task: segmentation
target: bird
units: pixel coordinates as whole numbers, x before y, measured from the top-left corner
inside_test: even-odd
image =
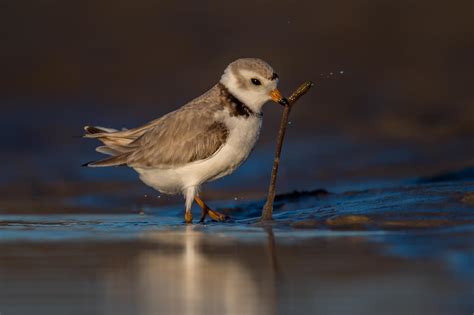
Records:
[[[277,88],[279,77],[268,63],[259,58],[240,58],[230,63],[225,69],[219,81],[206,92],[176,110],[136,128],[119,130],[105,127],[86,125],[84,129],[84,138],[97,139],[103,144],[95,150],[110,157],[87,163],[82,166],[93,167],[127,166],[134,169],[143,183],[164,194],[183,194],[185,201],[185,209],[184,218],[186,223],[192,223],[193,216],[191,210],[194,200],[201,209],[200,222],[204,222],[208,214],[213,221],[225,221],[228,217],[210,208],[200,197],[200,189],[203,184],[231,174],[246,160],[256,144],[261,129],[263,116],[262,109],[264,104],[270,101],[288,106],[288,101]]]

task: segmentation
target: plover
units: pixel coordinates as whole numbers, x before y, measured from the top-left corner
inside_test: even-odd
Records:
[[[208,215],[214,220],[223,221],[226,217],[222,214],[210,209],[198,195],[201,185],[232,173],[247,159],[259,136],[262,122],[262,107],[269,99],[284,105],[288,102],[277,89],[278,77],[270,65],[261,59],[251,58],[243,58],[230,63],[225,70],[218,83],[205,93],[176,110],[137,128],[119,130],[95,126],[84,126],[85,137],[97,139],[105,145],[96,147],[96,151],[111,156],[104,159],[84,164],[88,167],[103,167],[124,165],[133,168],[144,183],[165,194],[183,194],[185,198],[185,222],[192,222],[191,206],[194,200],[202,208],[201,221]]]

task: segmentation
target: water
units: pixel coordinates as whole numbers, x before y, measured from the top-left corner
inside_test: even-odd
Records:
[[[329,193],[323,190],[281,195],[276,198],[274,223],[262,225],[258,219],[263,200],[236,201],[232,199],[212,203],[215,207],[231,216],[231,222],[185,225],[183,221],[181,205],[149,206],[133,212],[112,213],[104,210],[97,213],[79,210],[53,214],[45,210],[27,214],[1,214],[0,221],[0,310],[3,314],[277,314],[467,314],[474,309],[474,211],[471,199],[474,193],[474,182],[463,180],[432,181],[341,193]],[[70,205],[81,198],[69,198]]]

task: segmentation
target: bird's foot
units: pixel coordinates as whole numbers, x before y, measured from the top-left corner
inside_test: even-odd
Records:
[[[185,212],[185,223],[192,223],[192,221],[193,217],[191,212]]]
[[[210,216],[213,221],[222,222],[224,222],[230,218],[226,215],[216,211],[209,209],[208,211],[208,215]]]
[[[195,196],[195,200],[201,208],[202,210],[201,214],[200,223],[204,223],[206,216],[209,215],[213,221],[222,222],[224,222],[230,218],[228,216],[213,210],[208,207],[203,200],[198,197],[200,196]]]
[[[224,222],[231,218],[228,218],[230,217],[226,215],[208,208],[204,210],[202,214],[199,222],[202,223],[204,223],[207,215],[214,221],[219,222]]]

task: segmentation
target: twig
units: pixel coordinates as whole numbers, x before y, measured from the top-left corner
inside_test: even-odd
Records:
[[[272,220],[273,204],[275,196],[277,175],[278,171],[282,147],[287,126],[290,112],[295,102],[309,90],[314,84],[309,81],[307,81],[302,84],[299,87],[288,99],[288,105],[285,105],[281,121],[277,140],[275,157],[273,166],[269,188],[268,193],[267,200],[262,210],[262,214],[261,219],[263,221]]]

